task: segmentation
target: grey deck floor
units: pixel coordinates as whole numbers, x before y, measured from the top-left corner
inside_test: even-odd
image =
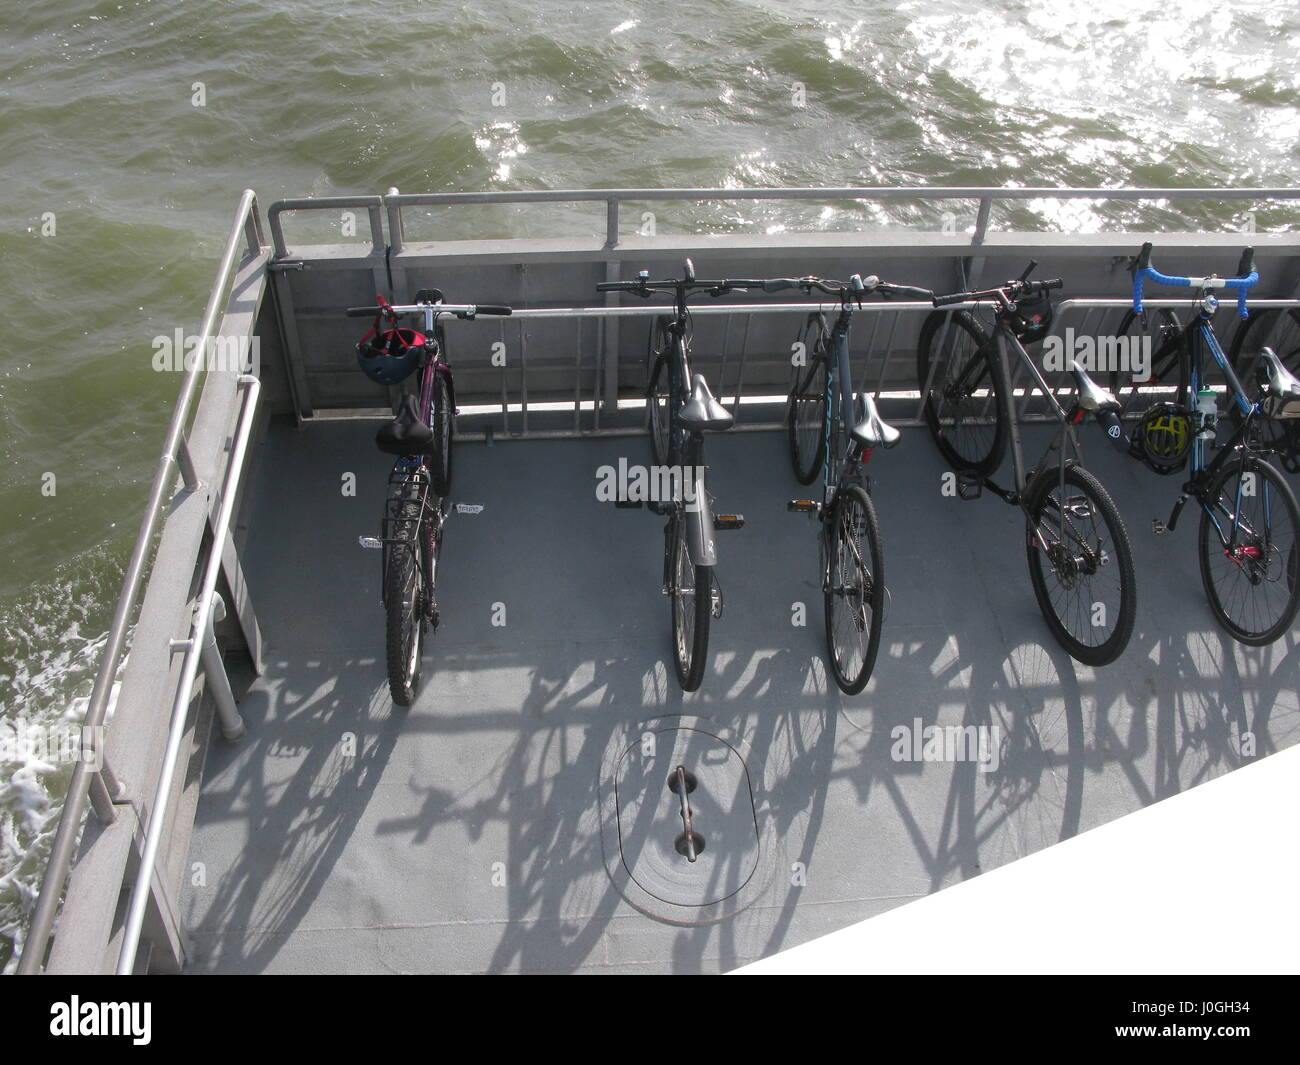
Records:
[[[726,611],[715,626],[702,690],[684,697],[671,674],[667,603],[658,592],[663,520],[596,501],[596,467],[646,457],[644,438],[459,445],[453,499],[485,504],[482,515],[451,517],[438,587],[444,622],[425,654],[425,689],[408,712],[392,708],[385,684],[378,555],[358,548],[356,535],[376,531],[387,469],[364,423],[272,428],[256,477],[245,564],[268,646],[267,669],[241,700],[250,735],[237,746],[213,739],[191,852],[205,879],[182,898],[196,972],[721,971],[803,942],[1082,832],[1242,764],[1243,733],[1261,756],[1300,739],[1297,632],[1263,650],[1237,646],[1214,625],[1196,574],[1194,522],[1158,539],[1150,519],[1165,518],[1178,486],[1114,455],[1091,436],[1086,460],[1114,495],[1133,535],[1140,583],[1136,633],[1124,658],[1100,671],[1077,665],[1054,644],[1037,610],[1026,572],[1019,513],[990,496],[968,503],[940,496],[941,459],[920,429],[873,462],[891,599],[874,679],[861,697],[842,697],[826,675],[813,525],[783,508],[796,491],[781,434],[737,434],[709,439],[710,476],[720,509],[746,513],[747,528],[718,536]],[[669,923],[633,908],[610,877],[601,822],[602,768],[611,744],[642,721],[676,715],[709,720],[747,743],[756,811],[771,833],[759,861],[764,885],[736,915],[708,924]],[[1000,768],[986,774],[969,762],[900,762],[891,757],[891,727],[919,718],[926,724],[994,724],[1001,729]],[[739,857],[714,854],[715,876],[734,876]],[[807,603],[807,627],[791,625],[795,602]],[[344,473],[357,474],[356,497],[340,492]]]

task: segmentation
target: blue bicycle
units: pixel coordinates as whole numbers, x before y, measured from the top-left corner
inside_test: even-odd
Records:
[[[1194,497],[1202,509],[1199,537],[1200,572],[1209,603],[1218,621],[1236,640],[1249,645],[1267,645],[1289,629],[1300,605],[1300,509],[1289,485],[1267,456],[1278,454],[1273,437],[1260,429],[1300,416],[1300,383],[1268,347],[1261,350],[1257,366],[1261,396],[1257,402],[1249,399],[1212,326],[1220,303],[1214,291],[1234,290],[1240,318],[1247,319],[1247,293],[1260,279],[1253,265],[1253,249],[1245,249],[1235,277],[1164,275],[1151,265],[1152,243],[1145,243],[1134,261],[1133,306],[1119,326],[1121,335],[1148,324],[1142,297],[1146,281],[1194,290],[1193,318],[1185,325],[1167,308],[1158,312],[1160,341],[1145,381],[1124,373],[1112,381],[1126,409],[1136,415],[1136,427],[1130,439],[1130,453],[1161,475],[1189,471],[1167,523],[1156,523],[1157,532],[1173,532],[1186,501]],[[1217,444],[1219,394],[1209,386],[1207,352],[1224,377],[1233,427],[1225,443]]]

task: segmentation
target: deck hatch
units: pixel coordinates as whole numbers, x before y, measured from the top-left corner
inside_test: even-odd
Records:
[[[692,911],[720,907],[745,890],[758,868],[762,849],[749,770],[741,751],[704,724],[655,724],[631,739],[618,758],[613,781],[616,805],[619,858],[628,877],[663,911],[660,916],[699,919]],[[688,844],[687,831],[693,833],[694,850]]]

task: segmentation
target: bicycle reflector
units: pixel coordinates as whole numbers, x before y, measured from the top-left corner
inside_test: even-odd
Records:
[[[420,366],[426,350],[426,338],[422,333],[412,329],[395,327],[383,329],[383,312],[376,317],[371,329],[357,342],[358,364],[368,378],[382,385],[398,385]]]
[[[1192,438],[1191,418],[1188,410],[1171,403],[1159,403],[1150,408],[1143,417],[1138,432],[1133,435],[1133,448],[1152,470],[1161,474],[1170,474],[1183,467],[1190,453]]]

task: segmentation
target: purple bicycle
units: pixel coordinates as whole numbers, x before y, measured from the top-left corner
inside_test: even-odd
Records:
[[[470,321],[478,315],[511,315],[510,306],[445,304],[438,289],[423,289],[411,305],[393,305],[377,295],[377,306],[348,308],[348,317],[374,317],[374,324],[357,344],[358,362],[364,374],[381,385],[398,386],[418,372],[418,393],[404,391],[393,419],[378,430],[375,441],[380,450],[397,457],[389,476],[381,538],[361,537],[362,546],[382,549],[382,601],[385,609],[387,671],[392,698],[397,705],[410,706],[419,684],[425,631],[440,624],[434,587],[450,493],[455,402],[454,384],[441,317],[451,316]],[[399,322],[406,316],[422,316],[422,330],[403,327]]]

